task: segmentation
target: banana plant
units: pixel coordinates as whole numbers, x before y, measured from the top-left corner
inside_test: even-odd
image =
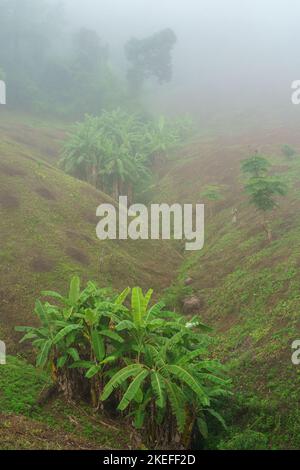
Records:
[[[177,432],[184,440],[184,436],[190,437],[195,423],[197,424],[201,433],[205,436],[206,423],[205,418],[206,413],[211,413],[222,425],[226,425],[221,416],[212,406],[217,398],[228,394],[229,380],[222,378],[222,367],[216,362],[201,359],[208,351],[204,348],[192,349],[191,345],[184,340],[184,336],[189,336],[192,332],[186,327],[187,331],[178,333],[175,341],[173,336],[167,340],[163,347],[145,342],[141,350],[137,351],[129,364],[115,372],[115,373],[106,385],[101,396],[103,402],[120,389],[122,394],[117,410],[124,412],[128,409],[133,416],[135,426],[139,429],[144,429],[150,446],[154,446],[166,436],[171,433],[174,439]],[[137,319],[137,328],[140,328],[140,319]],[[188,445],[187,439],[184,445]]]
[[[145,294],[140,287],[127,288],[118,295],[108,289],[103,289],[91,282],[82,290],[78,276],[71,279],[68,295],[64,296],[54,291],[44,291],[42,295],[53,299],[53,303],[37,301],[35,311],[40,321],[40,327],[20,327],[16,329],[26,334],[21,341],[30,341],[37,352],[37,366],[50,369],[54,380],[65,389],[74,391],[72,398],[76,398],[82,382],[89,389],[92,403],[97,408],[100,399],[104,404],[112,397],[119,400],[118,411],[133,419],[134,425],[144,433],[146,441],[152,446],[170,444],[178,434],[185,447],[196,423],[203,435],[207,434],[206,414],[210,414],[224,424],[218,412],[218,398],[228,394],[229,382],[224,376],[224,369],[218,362],[209,359],[209,348],[211,341],[206,328],[197,317],[188,320],[174,312],[167,311],[163,302],[151,304],[153,292],[150,288]],[[163,441],[167,436],[168,442]]]

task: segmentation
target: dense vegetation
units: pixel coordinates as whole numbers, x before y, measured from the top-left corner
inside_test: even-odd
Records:
[[[189,446],[196,424],[203,437],[207,438],[206,416],[210,414],[225,426],[223,419],[217,410],[219,398],[229,395],[228,382],[224,377],[224,369],[218,361],[210,360],[208,355],[209,337],[201,331],[206,329],[197,317],[188,320],[166,309],[162,302],[149,306],[153,291],[149,290],[145,295],[140,288],[132,288],[130,308],[124,304],[130,292],[129,288],[116,296],[90,282],[81,292],[79,277],[74,277],[71,282],[68,297],[64,297],[55,292],[43,292],[44,296],[51,297],[59,302],[60,306],[37,301],[35,311],[41,323],[40,327],[20,327],[16,330],[27,332],[22,341],[29,340],[37,351],[37,366],[49,368],[55,382],[68,398],[86,398],[87,393],[96,408],[110,400],[109,406],[114,407],[117,402],[117,408],[125,417],[132,417],[135,427],[143,430],[144,439],[151,448],[175,445],[176,435],[180,435],[180,445]]]
[[[191,120],[184,118],[172,121],[162,116],[158,120],[142,118],[138,115],[117,109],[111,112],[105,111],[97,117],[87,115],[84,121],[76,124],[65,145],[61,162],[61,166],[66,172],[85,180],[96,188],[109,193],[117,200],[119,196],[127,194],[131,202],[132,200],[134,188],[145,189],[154,165],[163,160],[166,156],[168,151],[182,145],[192,133],[193,127]]]

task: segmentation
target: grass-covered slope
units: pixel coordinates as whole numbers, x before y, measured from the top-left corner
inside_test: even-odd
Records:
[[[71,277],[76,274],[80,275],[83,281],[92,279],[104,286],[111,286],[119,290],[127,286],[141,285],[146,288],[153,287],[159,292],[169,285],[182,259],[169,243],[101,241],[96,238],[96,209],[100,203],[113,202],[109,197],[86,184],[67,176],[56,167],[64,132],[60,124],[44,123],[27,116],[17,116],[5,113],[0,115],[0,339],[5,340],[8,354],[25,353],[18,343],[20,336],[14,332],[15,325],[32,324],[36,319],[33,313],[35,300],[43,289],[66,291]],[[0,449],[82,449],[139,447],[141,443],[137,441],[134,433],[129,433],[130,423],[126,423],[126,433],[123,429],[124,423],[112,422],[82,404],[67,404],[60,399],[56,399],[45,406],[37,406],[38,396],[49,383],[49,378],[23,359],[9,356],[7,365],[0,367],[0,426],[3,431]]]
[[[96,209],[100,203],[112,202],[109,197],[86,184],[67,176],[53,164],[40,159],[35,140],[31,142],[29,132],[26,146],[15,141],[12,135],[6,136],[0,133],[0,231],[1,235],[0,256],[0,337],[7,340],[13,333],[15,325],[32,323],[34,302],[41,290],[54,289],[62,291],[67,287],[71,276],[78,273],[83,280],[92,279],[103,285],[110,285],[118,289],[136,284],[161,290],[168,285],[180,260],[169,243],[151,242],[142,243],[136,242],[100,241],[96,236]],[[13,129],[17,130],[20,123],[19,119],[15,123],[9,121],[10,135]],[[57,152],[56,145],[51,151],[51,139],[45,143],[50,151]],[[44,139],[44,132],[40,131],[40,140]],[[11,342],[8,349],[14,346]]]
[[[38,370],[21,358],[8,356],[6,366],[0,366],[0,427],[2,432],[0,445],[0,449],[11,450],[34,449],[53,450],[96,449],[128,449],[132,445],[137,446],[141,444],[134,432],[129,432],[130,423],[123,423],[119,420],[113,422],[105,416],[95,412],[89,407],[81,403],[67,403],[58,397],[52,399],[45,404],[39,403],[39,399],[50,384],[49,376],[45,373]],[[126,432],[123,431],[126,425]]]
[[[218,331],[218,339],[214,352],[220,359],[228,361],[236,392],[234,399],[226,413],[230,431],[221,447],[230,448],[299,448],[300,443],[299,382],[299,369],[291,363],[291,342],[300,337],[300,172],[300,137],[297,131],[277,129],[272,132],[251,134],[203,140],[186,151],[187,158],[179,157],[172,162],[168,173],[161,183],[161,193],[171,201],[202,202],[200,194],[206,184],[218,184],[223,190],[223,200],[213,205],[213,215],[206,214],[206,238],[204,250],[187,256],[177,283],[177,291],[181,293],[184,278],[193,278],[192,290],[203,302],[202,314],[206,321]],[[273,171],[282,175],[289,185],[289,195],[280,201],[280,207],[270,217],[273,230],[274,240],[269,244],[262,229],[259,215],[249,206],[243,193],[240,175],[240,161],[256,149],[268,156],[273,164]],[[281,154],[281,145],[288,142],[299,152],[293,161],[288,161]],[[232,208],[237,208],[238,222],[235,226],[232,222]]]
[[[112,202],[106,195],[62,173],[56,166],[64,128],[10,115],[6,120],[0,116],[0,280],[0,339],[6,339],[9,353],[16,352],[18,348],[13,329],[15,325],[32,323],[34,302],[42,289],[65,290],[72,275],[78,274],[84,279],[94,279],[102,285],[111,285],[119,289],[134,284],[155,288],[159,293],[171,283],[180,267],[175,293],[187,291],[182,286],[187,276],[193,279],[191,289],[203,301],[202,315],[206,322],[216,328],[218,338],[213,352],[219,359],[228,361],[236,392],[225,410],[229,431],[211,440],[210,446],[224,448],[300,448],[299,377],[298,368],[291,363],[291,342],[300,337],[299,311],[300,307],[300,138],[297,130],[278,129],[251,133],[242,132],[214,137],[210,133],[169,161],[162,172],[163,176],[155,193],[155,200],[162,202],[202,202],[200,195],[206,185],[217,184],[222,188],[223,200],[212,205],[212,215],[206,214],[205,246],[202,251],[184,254],[181,246],[179,254],[171,242],[100,242],[96,237],[96,208],[101,202]],[[118,425],[111,428],[94,423],[94,418],[89,416],[83,421],[86,411],[65,410],[65,405],[56,400],[43,410],[32,408],[46,380],[29,365],[11,357],[8,366],[0,368],[0,421],[7,428],[6,439],[2,447],[11,448],[21,428],[26,431],[15,444],[19,448],[39,448],[48,444],[33,437],[41,432],[49,440],[51,449],[61,445],[56,438],[55,423],[62,424],[67,436],[63,443],[66,448],[79,448],[87,446],[113,447],[115,442],[127,447],[118,436]],[[261,228],[259,217],[247,204],[240,176],[240,161],[257,149],[271,158],[274,172],[280,173],[289,184],[289,195],[280,201],[280,207],[272,216],[274,241],[269,245]],[[294,147],[299,153],[292,162],[281,155],[281,146],[286,143]],[[31,378],[27,393],[20,398],[19,389],[24,387],[24,370]],[[232,208],[237,208],[238,224],[232,224]],[[87,441],[79,441],[75,434],[81,435],[83,429]],[[96,428],[99,434],[95,442],[90,439]]]

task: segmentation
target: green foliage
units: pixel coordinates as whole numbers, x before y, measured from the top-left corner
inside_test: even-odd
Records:
[[[175,310],[182,308],[183,303],[185,298],[190,297],[188,296],[192,295],[193,290],[192,290],[191,286],[187,286],[182,282],[179,282],[175,283],[165,290],[164,294],[163,299],[167,306],[171,309],[177,309]]]
[[[181,142],[180,135],[182,131],[177,122],[173,123],[173,122],[165,118],[165,116],[161,116],[156,120],[150,122],[146,130],[146,145],[148,149],[150,155],[157,162],[163,158],[167,153],[171,149],[177,147]]]
[[[246,175],[257,178],[264,176],[267,172],[270,167],[270,164],[268,160],[262,156],[258,154],[256,154],[242,162],[241,167],[242,172]]]
[[[172,77],[172,63],[171,52],[176,43],[177,39],[174,33],[171,29],[166,29],[147,38],[140,40],[134,38],[128,41],[125,46],[125,56],[132,66],[128,72],[128,80],[132,91],[136,93],[140,90],[145,80],[154,77],[161,83],[170,81]]]
[[[100,109],[107,106],[115,106],[117,102],[125,100],[124,86],[116,80],[108,63],[108,50],[94,30],[80,29],[71,37],[63,32],[64,14],[62,6],[46,0],[11,1],[1,1],[0,34],[0,63],[5,72],[8,79],[10,88],[9,101],[10,106],[24,110],[32,110],[45,113],[50,111],[63,116],[81,116],[86,112],[96,112]]]
[[[254,178],[254,177],[249,180],[245,186],[245,190],[249,195],[250,203],[254,205],[258,210],[265,212],[273,210],[278,204],[275,198],[277,196],[282,196],[286,195],[287,191],[287,186],[280,178],[276,177],[266,177]]]
[[[116,199],[121,192],[129,193],[132,186],[142,177],[146,177],[148,173],[146,162],[145,146],[143,144],[143,131],[142,124],[136,115],[127,113],[118,109],[111,112],[104,111],[100,117],[86,116],[83,122],[76,124],[65,145],[61,165],[65,171],[86,180],[96,187],[111,192]]]
[[[1,412],[6,413],[23,414],[27,415],[31,412],[31,407],[36,404],[39,394],[43,388],[49,386],[50,384],[49,376],[43,371],[37,371],[33,366],[28,364],[23,359],[10,356],[7,356],[7,365],[0,367],[0,406]]]
[[[268,447],[268,437],[264,434],[250,429],[246,429],[246,430],[235,435],[231,439],[220,444],[219,449],[222,450],[266,450]]]
[[[207,185],[203,190],[200,195],[204,200],[213,201],[215,202],[220,200],[222,199],[222,195],[220,186],[216,185]]]
[[[145,295],[139,287],[132,288],[130,307],[125,305],[131,289],[126,290],[117,296],[104,289],[100,289],[90,281],[86,288],[81,291],[79,278],[75,277],[71,282],[69,294],[66,298],[55,292],[44,292],[45,296],[53,298],[59,305],[37,302],[35,311],[41,322],[41,327],[20,327],[16,329],[26,333],[22,341],[29,340],[37,351],[37,366],[51,369],[56,379],[63,373],[66,378],[68,369],[84,370],[86,379],[90,383],[91,395],[97,395],[104,402],[113,395],[119,402],[118,410],[132,416],[136,427],[145,431],[145,435],[152,446],[165,441],[166,435],[171,443],[178,431],[184,443],[188,445],[194,423],[198,423],[200,431],[204,432],[205,415],[208,411],[218,420],[223,421],[215,409],[218,405],[218,397],[229,395],[228,387],[229,383],[224,377],[223,367],[216,361],[208,360],[208,347],[211,339],[203,332],[203,326],[196,316],[187,323],[184,317],[166,310],[162,302],[149,306],[153,292],[149,290]]]
[[[222,193],[222,189],[220,186],[216,185],[207,185],[203,190],[200,195],[204,202],[207,202],[208,204],[210,214],[212,217],[212,204],[219,201],[223,199]]]
[[[272,233],[271,228],[266,218],[266,213],[271,211],[278,206],[277,197],[286,195],[288,190],[286,183],[280,177],[270,176],[267,173],[271,163],[263,157],[257,154],[243,161],[241,165],[242,172],[247,175],[249,175],[249,179],[245,183],[244,189],[249,196],[249,200],[250,204],[254,205],[256,209],[262,213],[263,217],[263,227],[267,234],[268,240],[272,241]]]
[[[60,164],[66,172],[85,180],[97,188],[110,192],[117,199],[122,194],[126,194],[131,199],[134,188],[139,187],[141,181],[145,182],[150,175],[150,167],[153,159],[164,156],[170,148],[174,148],[188,136],[189,122],[184,121],[184,125],[179,124],[180,120],[173,123],[162,116],[156,121],[146,121],[136,114],[128,113],[117,109],[112,111],[105,111],[98,117],[86,115],[84,121],[76,124],[64,147],[62,158]]]
[[[285,144],[284,144],[281,149],[282,153],[285,157],[289,159],[293,159],[295,157],[296,153],[295,149],[290,146],[291,145]]]

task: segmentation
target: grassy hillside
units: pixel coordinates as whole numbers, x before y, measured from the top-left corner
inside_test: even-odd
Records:
[[[86,184],[68,176],[51,164],[40,159],[34,135],[38,134],[41,141],[45,138],[44,131],[35,128],[32,142],[28,131],[28,143],[24,145],[6,136],[0,135],[0,208],[1,212],[0,227],[1,234],[0,263],[1,286],[0,291],[0,327],[6,339],[8,335],[4,331],[12,332],[13,327],[21,323],[31,322],[34,300],[44,288],[64,290],[73,274],[79,274],[83,280],[94,279],[102,285],[110,285],[119,289],[136,283],[159,290],[167,287],[181,259],[170,244],[127,242],[102,242],[96,238],[96,209],[100,203],[113,202],[109,197]],[[57,153],[56,142],[51,150],[51,140],[45,139],[45,145],[52,151]],[[10,125],[17,133],[20,123],[19,119],[14,124],[11,120]]]
[[[206,214],[206,242],[203,251],[184,254],[181,247],[168,242],[100,242],[95,235],[96,222],[95,211],[99,203],[111,201],[108,196],[62,173],[56,166],[61,142],[64,137],[64,126],[9,116],[7,120],[0,118],[0,226],[1,236],[0,259],[0,337],[7,341],[9,353],[15,353],[19,349],[13,329],[15,325],[32,323],[34,302],[42,289],[65,290],[72,275],[78,274],[84,279],[94,279],[102,285],[111,285],[119,289],[128,285],[152,286],[160,293],[175,280],[174,289],[184,299],[184,279],[193,278],[191,289],[203,302],[202,314],[205,321],[217,330],[217,339],[213,354],[227,363],[235,386],[234,398],[223,406],[230,432],[213,436],[207,446],[225,448],[299,448],[300,423],[299,406],[299,375],[297,367],[291,364],[291,342],[299,337],[300,229],[300,138],[294,129],[277,129],[265,131],[229,133],[215,137],[211,133],[204,133],[200,140],[170,159],[161,172],[163,176],[155,192],[155,200],[162,202],[201,202],[200,195],[205,185],[216,184],[221,187],[223,199],[212,206],[212,215]],[[2,445],[10,449],[21,426],[25,434],[15,443],[16,448],[45,447],[47,442],[35,440],[36,433],[46,436],[51,448],[97,446],[111,448],[115,442],[124,447],[132,445],[119,437],[123,427],[117,423],[108,424],[108,439],[105,423],[94,424],[95,417],[87,410],[69,410],[58,399],[44,409],[35,409],[36,398],[47,381],[22,359],[10,358],[8,366],[0,369],[1,394],[0,419],[7,429],[7,441]],[[282,201],[272,220],[274,239],[269,245],[261,228],[259,217],[249,205],[243,193],[240,175],[240,161],[256,149],[268,156],[273,164],[273,171],[282,174],[289,185],[289,194]],[[284,142],[292,145],[299,153],[293,161],[285,159],[280,152]],[[20,400],[19,391],[24,379],[24,370],[31,378],[27,393]],[[66,440],[59,443],[54,432],[58,422],[66,431]],[[233,225],[232,208],[237,208],[238,223]],[[94,441],[90,439],[96,428],[98,432]],[[78,438],[84,428],[83,441]]]
[[[20,337],[13,331],[16,325],[31,324],[36,321],[33,312],[35,300],[44,289],[67,290],[70,278],[77,273],[84,280],[92,279],[104,286],[111,286],[119,289],[137,284],[146,287],[153,287],[158,292],[169,285],[182,258],[170,244],[129,242],[102,242],[96,238],[96,209],[100,203],[113,202],[109,197],[86,184],[68,176],[58,169],[56,164],[64,133],[60,124],[41,122],[27,116],[16,116],[5,113],[0,118],[0,229],[1,236],[0,257],[0,339],[5,340],[8,354],[22,354],[24,358],[9,357],[7,366],[0,367],[0,423],[6,430],[0,446],[5,449],[52,448],[127,448],[131,445],[138,446],[133,433],[124,438],[123,423],[109,423],[83,406],[76,407],[68,406],[59,399],[52,401],[47,408],[36,407],[38,396],[49,383],[47,377],[43,376],[24,360],[25,350],[21,350],[18,341]]]
[[[217,184],[222,188],[223,200],[213,205],[213,215],[206,214],[206,247],[200,252],[189,255],[183,264],[174,292],[183,292],[183,280],[189,276],[193,279],[192,290],[203,302],[202,314],[206,321],[217,330],[218,338],[214,352],[217,357],[227,361],[234,381],[236,393],[226,412],[230,432],[219,446],[226,448],[299,448],[300,417],[299,412],[299,369],[291,363],[291,342],[300,337],[300,193],[299,188],[300,166],[300,138],[298,132],[280,128],[268,133],[260,132],[204,140],[186,151],[187,158],[179,157],[172,162],[168,173],[161,183],[161,194],[170,201],[201,201],[200,193],[206,184]],[[240,161],[256,149],[269,157],[273,165],[273,171],[281,174],[289,185],[289,195],[280,202],[280,206],[271,217],[274,239],[271,244],[266,241],[259,215],[249,206],[243,193],[240,175]],[[299,152],[293,161],[286,160],[281,153],[281,145],[288,142]],[[238,208],[238,225],[232,223],[232,208]]]
[[[49,376],[45,373],[39,371],[22,358],[9,356],[7,360],[7,365],[0,368],[0,424],[3,431],[0,445],[0,449],[16,450],[29,449],[57,450],[68,449],[128,449],[132,445],[137,446],[141,444],[134,432],[129,433],[130,423],[114,421],[102,416],[99,412],[95,413],[86,405],[79,403],[67,403],[58,397],[44,404],[39,404],[39,398],[44,390],[50,385]],[[123,431],[126,425],[126,432]]]

